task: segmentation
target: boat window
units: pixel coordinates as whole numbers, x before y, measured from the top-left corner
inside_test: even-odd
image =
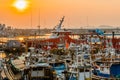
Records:
[[[50,63],[51,66],[56,66],[54,67],[64,65],[64,63]]]
[[[35,68],[33,68],[33,71],[39,70],[43,70],[43,68],[39,67]]]

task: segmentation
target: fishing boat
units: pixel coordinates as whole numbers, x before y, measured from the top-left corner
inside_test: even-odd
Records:
[[[4,65],[4,68],[6,76],[11,80],[39,80],[37,79],[42,80],[52,80],[56,79],[56,75],[57,76],[54,72],[56,71],[52,69],[52,66],[45,62],[39,62],[31,63],[34,61],[30,62],[26,62],[24,60],[20,59],[14,59],[16,60],[12,60],[8,61],[6,65]],[[26,66],[25,62],[26,63],[28,64]]]
[[[92,79],[95,80],[105,79],[106,80],[119,80],[120,78],[119,74],[120,76],[119,68],[120,70],[120,60],[119,59],[120,55],[114,56],[116,55],[110,55],[106,57],[101,59],[102,60],[96,61],[96,63],[94,65],[93,70],[93,74]]]
[[[70,37],[72,34],[72,32],[66,29],[62,29],[62,25],[64,21],[64,17],[65,19],[64,15],[57,26],[56,25],[52,32],[51,36],[47,39],[40,40],[40,39],[27,40],[26,43],[27,41],[28,47],[29,47],[33,45],[35,46],[33,47],[39,48],[40,47],[45,50],[56,48],[64,48],[68,46],[69,44],[74,43],[81,43],[86,41],[84,40],[80,40],[74,39]]]
[[[114,50],[116,49],[112,47],[114,46],[110,43],[110,44],[105,46],[107,47],[103,50],[105,51],[98,54],[96,54],[95,58],[98,58],[99,56],[99,59],[97,59],[91,63],[93,63],[93,71],[92,69],[93,74],[92,79],[95,80],[102,80],[100,79],[109,80],[119,80],[120,79],[119,74],[120,76],[119,68],[120,70],[120,61],[119,57],[120,59],[120,54],[119,54]],[[106,42],[107,44],[109,43],[107,42]]]
[[[83,78],[86,72],[90,75],[89,76],[87,79],[93,78],[91,79],[94,80],[99,79],[97,80],[106,79],[111,79],[111,74],[114,78],[112,79],[116,79],[116,77],[119,77],[119,71],[117,75],[113,70],[115,67],[119,67],[119,57],[116,53],[117,50],[120,50],[120,44],[119,46],[120,40],[119,38],[112,37],[114,38],[109,38],[105,37],[103,31],[96,29],[95,31],[87,33],[88,34],[80,34],[78,35],[83,35],[78,39],[74,39],[70,37],[70,35],[74,35],[71,31],[64,29],[61,28],[64,20],[64,16],[60,21],[60,22],[54,29],[50,38],[46,39],[43,40],[39,39],[26,40],[26,47],[27,47],[26,51],[27,54],[25,54],[20,57],[16,59],[12,59],[12,57],[4,66],[4,71],[7,76],[10,80],[16,80],[14,79],[21,80],[19,79],[26,80],[38,80],[36,79],[43,80],[62,80],[60,79],[67,80],[75,80],[77,79],[84,80],[87,78]],[[108,74],[104,74],[102,71],[103,64],[108,66],[109,63],[109,67],[108,68],[107,66],[107,71],[112,72]],[[59,54],[58,52],[55,54],[49,52],[52,50],[61,50],[60,53],[61,55],[58,55]],[[68,49],[68,51],[67,55],[63,55],[61,51],[64,51],[62,50],[67,51]],[[57,55],[58,56],[65,56],[61,58],[59,58],[53,57]],[[98,68],[98,65],[101,69],[97,70],[96,65]],[[91,75],[91,70],[93,73],[92,77]],[[48,57],[49,55],[52,56],[52,58]],[[27,51],[29,51],[28,48],[31,51],[27,53]],[[70,61],[67,63],[68,59]],[[109,43],[109,47],[108,45]]]

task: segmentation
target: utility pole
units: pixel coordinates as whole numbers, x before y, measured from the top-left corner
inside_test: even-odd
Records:
[[[39,9],[38,19],[38,23],[39,35],[40,37],[40,7]]]
[[[86,20],[87,22],[87,29],[89,26],[88,17],[88,15]]]

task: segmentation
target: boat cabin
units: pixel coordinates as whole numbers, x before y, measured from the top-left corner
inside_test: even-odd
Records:
[[[64,72],[66,68],[66,67],[64,62],[60,61],[61,62],[51,62],[48,64],[52,66],[51,70],[52,69],[53,71],[54,69],[57,75],[61,75],[63,71]]]
[[[26,77],[26,80],[54,80],[53,73],[53,71],[52,71],[50,66],[46,65],[43,65],[41,62],[41,65],[32,65],[28,68],[24,70],[24,80]]]

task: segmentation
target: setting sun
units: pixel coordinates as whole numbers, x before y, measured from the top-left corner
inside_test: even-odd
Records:
[[[13,6],[17,9],[21,11],[23,11],[29,7],[29,2],[26,0],[16,0],[13,4]]]

